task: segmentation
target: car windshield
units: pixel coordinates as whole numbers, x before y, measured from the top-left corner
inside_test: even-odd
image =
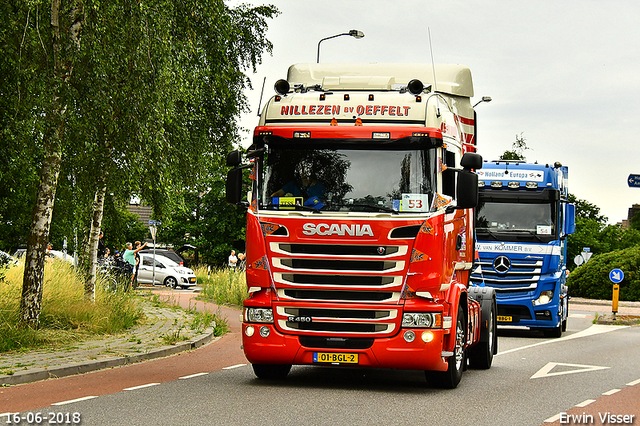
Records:
[[[527,233],[533,235],[554,235],[556,229],[553,219],[553,214],[552,205],[548,203],[541,204],[500,202],[481,202],[478,207],[477,214],[478,219],[476,229],[478,233],[486,232],[523,233]]]
[[[417,147],[400,147],[401,149],[356,149],[350,148],[300,149],[288,147],[267,149],[263,160],[264,170],[259,196],[261,209],[313,209],[323,212],[329,211],[388,212],[394,213],[409,212],[430,212],[436,188],[436,150]]]

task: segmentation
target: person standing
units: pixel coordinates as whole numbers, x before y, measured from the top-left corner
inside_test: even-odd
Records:
[[[232,250],[230,255],[228,259],[228,266],[233,270],[235,270],[236,266],[237,266],[238,258],[237,259],[235,250]]]
[[[98,243],[97,254],[97,258],[100,259],[104,258],[106,254],[106,246],[103,239],[104,235],[102,231],[100,231]]]
[[[139,267],[141,259],[140,258],[139,251],[147,246],[147,241],[143,244],[139,241],[135,241],[135,249],[133,250],[134,260],[134,264],[133,266],[134,270],[132,276],[131,284],[131,288],[137,288],[137,279]]]

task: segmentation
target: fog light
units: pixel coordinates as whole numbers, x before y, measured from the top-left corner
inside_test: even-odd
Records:
[[[265,338],[269,336],[270,335],[270,331],[269,327],[265,326],[262,326],[260,329],[259,333],[261,337]]]
[[[406,332],[405,330],[404,337],[405,341],[409,343],[413,342],[415,339],[415,333],[411,330],[407,330]]]
[[[255,330],[253,326],[247,326],[245,329],[245,334],[247,337],[251,337],[254,335],[255,331]]]
[[[423,342],[428,343],[434,340],[434,334],[430,331],[424,331],[421,336]]]

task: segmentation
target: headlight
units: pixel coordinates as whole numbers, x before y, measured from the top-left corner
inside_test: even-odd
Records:
[[[402,323],[402,327],[429,328],[442,328],[442,313],[404,313]]]
[[[547,291],[543,291],[539,297],[535,300],[534,299],[533,304],[534,306],[546,304],[551,302],[553,298],[554,292],[550,290]]]
[[[272,309],[258,308],[246,308],[245,313],[245,318],[248,322],[269,323],[273,323],[273,314]]]

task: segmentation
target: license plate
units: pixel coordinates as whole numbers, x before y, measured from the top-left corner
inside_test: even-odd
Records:
[[[358,354],[344,353],[332,353],[318,352],[313,354],[313,363],[328,363],[351,364],[358,364]]]
[[[497,316],[497,321],[502,322],[513,322],[513,317],[511,316],[499,316],[501,315]]]

